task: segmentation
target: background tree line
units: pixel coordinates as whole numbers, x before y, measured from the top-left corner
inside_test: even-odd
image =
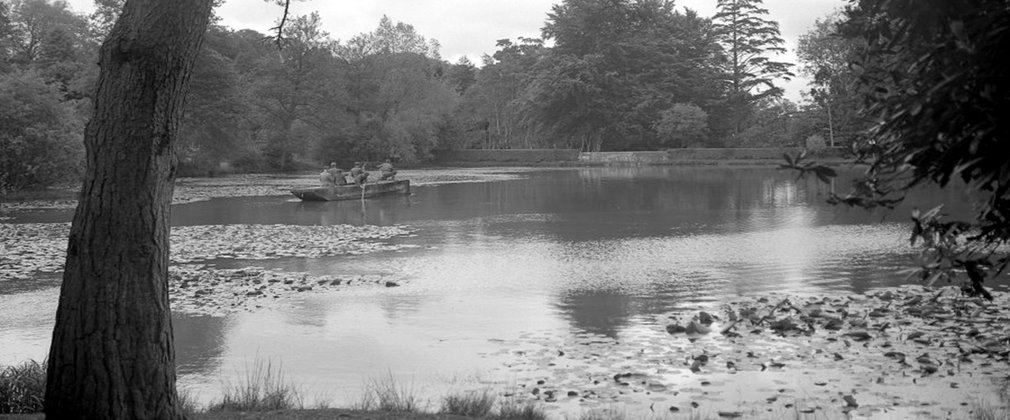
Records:
[[[784,45],[775,22],[769,19],[759,0],[719,0],[716,16],[703,17],[668,0],[566,0],[551,8],[540,38],[501,39],[479,66],[464,57],[453,64],[441,59],[438,42],[419,35],[411,25],[383,17],[375,30],[339,42],[324,31],[318,14],[291,17],[283,30],[280,50],[272,36],[247,29],[236,30],[212,23],[196,62],[177,149],[182,175],[224,171],[285,171],[329,161],[376,160],[391,157],[407,164],[428,161],[441,149],[576,148],[583,150],[650,150],[678,147],[751,147],[800,145],[813,134],[845,146],[862,126],[851,111],[852,93],[845,90],[844,50],[830,35],[831,20],[822,21],[801,43],[802,70],[816,80],[810,103],[799,105],[784,99],[778,82],[793,75],[792,65],[774,60]],[[73,13],[63,1],[41,0],[0,0],[0,191],[41,187],[79,179],[83,157],[82,134],[97,79],[97,50],[122,7],[122,0],[96,0],[96,11],[89,15]]]

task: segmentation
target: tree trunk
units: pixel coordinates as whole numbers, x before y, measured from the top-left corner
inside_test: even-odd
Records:
[[[100,72],[93,114],[85,130],[87,168],[69,238],[66,264],[49,357],[45,402],[46,418],[141,419],[174,419],[182,417],[177,398],[173,338],[168,295],[169,215],[175,175],[174,144],[189,76],[209,20],[212,0],[129,0],[100,52]]]

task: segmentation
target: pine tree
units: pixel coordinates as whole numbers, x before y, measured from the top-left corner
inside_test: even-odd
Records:
[[[718,11],[713,17],[713,29],[725,55],[724,68],[724,97],[727,113],[727,120],[733,122],[732,133],[737,135],[742,129],[742,125],[755,103],[765,98],[781,96],[784,90],[774,84],[775,79],[783,78],[787,80],[794,75],[789,71],[792,64],[773,60],[769,56],[785,53],[784,41],[780,36],[778,23],[761,17],[768,14],[768,10],[761,7],[763,0],[718,0]]]

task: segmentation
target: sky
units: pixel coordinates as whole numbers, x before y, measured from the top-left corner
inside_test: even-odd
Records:
[[[333,39],[346,40],[358,34],[376,29],[382,16],[386,15],[395,22],[411,24],[420,35],[440,42],[442,58],[453,63],[465,56],[478,65],[483,54],[494,54],[496,41],[503,38],[538,37],[552,5],[562,0],[302,0],[292,2],[291,13],[300,15],[318,11],[325,29]],[[777,21],[789,52],[775,59],[796,63],[795,50],[799,36],[807,32],[815,21],[844,6],[846,0],[764,0],[764,6],[769,12],[768,18]],[[270,0],[226,0],[216,13],[222,18],[222,24],[233,29],[251,29],[267,33],[282,13],[282,9]],[[703,16],[712,16],[716,8],[716,0],[675,0],[676,7],[693,9]],[[806,90],[807,81],[799,76],[790,82],[781,83],[789,100],[801,101],[800,91]],[[74,11],[87,12],[93,11],[92,0],[68,0]]]

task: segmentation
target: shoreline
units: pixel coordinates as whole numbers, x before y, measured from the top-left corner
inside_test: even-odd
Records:
[[[955,287],[932,289],[919,286],[905,286],[858,294],[824,296],[771,294],[741,298],[709,310],[666,314],[668,324],[640,339],[622,340],[588,337],[580,339],[530,338],[520,342],[502,341],[502,351],[512,357],[508,369],[515,379],[512,385],[474,384],[468,392],[492,389],[495,397],[540,406],[549,418],[564,418],[619,408],[620,416],[606,418],[774,418],[811,415],[821,418],[846,418],[884,415],[903,418],[972,418],[983,406],[1004,411],[1010,406],[1010,293],[998,292],[993,303],[960,296]],[[193,418],[324,418],[335,413],[374,418],[454,418],[437,413],[439,397],[422,395],[415,389],[411,395],[417,403],[412,413],[388,414],[382,411],[356,411],[352,408],[329,408],[327,401],[314,402],[325,409],[294,409],[253,413],[202,412]]]
[[[696,159],[648,163],[620,162],[612,163],[572,161],[444,161],[432,162],[430,166],[399,170],[399,178],[410,179],[413,187],[463,182],[492,182],[519,178],[523,172],[539,171],[551,169],[567,170],[608,167],[612,168],[649,166],[654,167],[717,168],[776,168],[783,160],[753,159]],[[263,173],[229,174],[213,177],[187,177],[177,178],[173,198],[173,205],[193,203],[218,198],[264,196],[282,196],[290,194],[290,189],[312,187],[318,184],[316,172],[298,172],[294,173]],[[48,189],[24,191],[0,198],[0,222],[4,221],[4,213],[49,210],[68,210],[76,207],[79,185],[65,185]],[[832,165],[843,165],[851,162],[840,159],[824,161]]]

